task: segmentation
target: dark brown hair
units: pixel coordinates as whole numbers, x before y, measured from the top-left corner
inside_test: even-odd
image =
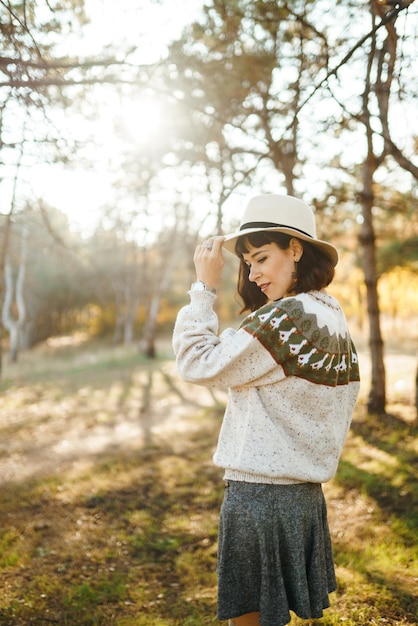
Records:
[[[241,312],[248,311],[253,311],[259,308],[268,301],[266,296],[255,283],[249,280],[249,269],[243,259],[243,254],[249,252],[248,245],[257,248],[270,243],[274,243],[283,250],[288,249],[292,236],[275,231],[259,231],[237,239],[235,250],[240,259],[237,291],[244,303]],[[297,265],[297,281],[293,290],[296,294],[314,290],[320,290],[330,284],[334,277],[335,269],[330,259],[321,249],[306,241],[297,238],[303,246],[303,254]]]

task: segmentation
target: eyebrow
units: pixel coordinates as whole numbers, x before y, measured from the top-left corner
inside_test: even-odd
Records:
[[[267,250],[261,249],[257,249],[257,251],[251,254],[250,254],[250,258],[255,259],[258,255],[267,253]],[[243,258],[245,254],[249,254],[250,253],[244,253],[243,256]]]

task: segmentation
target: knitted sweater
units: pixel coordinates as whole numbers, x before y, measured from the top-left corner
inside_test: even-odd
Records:
[[[201,385],[228,388],[228,400],[214,457],[214,464],[225,469],[225,479],[264,483],[325,482],[335,474],[350,423],[360,384],[357,354],[349,334],[344,314],[338,302],[324,291],[313,291],[264,305],[245,319],[238,330],[228,329],[218,335],[218,318],[212,307],[216,296],[211,293],[192,291],[190,304],[179,310],[174,330],[173,343],[179,372],[184,380]]]

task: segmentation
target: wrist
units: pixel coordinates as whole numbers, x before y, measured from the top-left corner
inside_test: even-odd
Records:
[[[216,289],[212,287],[211,287],[201,280],[196,280],[198,281],[193,282],[190,289],[192,291],[207,291],[211,293],[216,294]]]

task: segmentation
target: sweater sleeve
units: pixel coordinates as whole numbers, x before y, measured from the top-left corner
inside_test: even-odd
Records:
[[[233,387],[248,385],[259,386],[276,382],[290,376],[300,377],[318,385],[337,386],[359,380],[358,359],[347,329],[345,318],[339,305],[326,295],[321,296],[328,304],[316,301],[320,294],[303,295],[284,299],[280,303],[269,303],[248,316],[237,331],[230,329],[218,336],[218,319],[213,309],[214,295],[206,292],[191,292],[191,302],[179,312],[174,332],[173,344],[180,374],[187,381],[207,385]]]
[[[284,372],[267,349],[251,334],[242,328],[238,330],[228,329],[218,335],[219,322],[213,307],[215,295],[208,292],[190,292],[191,302],[179,311],[173,332],[173,346],[180,375],[185,381],[207,386],[221,387],[225,388],[238,386],[271,384],[285,378]]]

